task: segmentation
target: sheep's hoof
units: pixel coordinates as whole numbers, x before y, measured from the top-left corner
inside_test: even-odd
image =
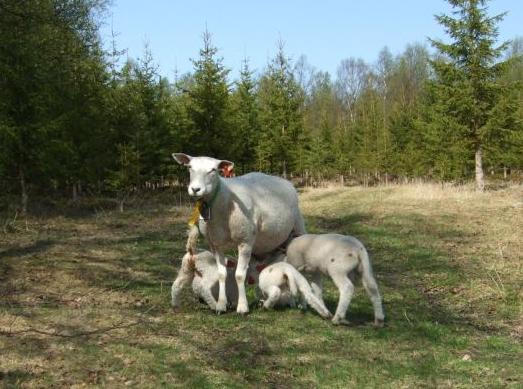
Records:
[[[350,325],[350,322],[347,320],[343,318],[337,317],[336,316],[332,319],[332,323],[335,325],[346,325],[346,326]]]
[[[249,311],[248,307],[242,307],[238,306],[237,309],[237,313],[241,315],[246,315]]]
[[[384,321],[384,319],[375,319],[374,324],[375,327],[379,328],[383,328],[385,324]]]
[[[218,303],[217,305],[216,303],[216,309],[215,309],[217,314],[224,313],[226,312],[227,308],[225,303],[221,304],[222,303]]]

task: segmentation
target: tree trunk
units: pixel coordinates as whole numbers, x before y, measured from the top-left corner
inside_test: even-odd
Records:
[[[482,163],[482,149],[481,145],[478,145],[476,149],[475,156],[475,172],[476,190],[479,191],[484,191],[485,184],[484,181],[484,175]]]
[[[76,203],[78,199],[78,194],[77,187],[76,183],[73,182],[72,187],[72,199],[74,203]]]
[[[28,198],[26,183],[24,173],[22,168],[20,166],[19,173],[20,180],[21,194],[21,207],[22,207],[21,211],[24,216],[27,212],[27,208]]]

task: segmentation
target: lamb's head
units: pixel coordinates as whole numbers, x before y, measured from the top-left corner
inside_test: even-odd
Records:
[[[188,195],[199,198],[207,198],[213,194],[219,184],[219,172],[232,170],[233,164],[232,162],[225,160],[220,160],[209,157],[194,157],[181,153],[173,153],[172,156],[178,163],[188,167],[190,174],[190,180],[188,188]]]

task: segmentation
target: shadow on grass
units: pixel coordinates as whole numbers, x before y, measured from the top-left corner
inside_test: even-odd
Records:
[[[23,386],[27,382],[35,378],[35,376],[29,372],[18,369],[13,369],[15,370],[0,371],[0,385],[5,388],[18,388]]]
[[[49,248],[57,243],[56,241],[47,239],[45,240],[38,240],[30,245],[13,247],[0,251],[0,257],[6,258],[7,257],[19,257],[28,255],[32,255],[41,253],[45,251]],[[0,267],[2,264],[0,262]]]

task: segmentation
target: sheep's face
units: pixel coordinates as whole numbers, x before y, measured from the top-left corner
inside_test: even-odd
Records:
[[[219,171],[220,171],[226,168],[232,168],[233,164],[232,162],[224,160],[220,160],[208,157],[192,157],[185,154],[178,153],[174,153],[173,158],[179,163],[188,167],[190,174],[190,182],[188,188],[188,192],[190,196],[198,198],[205,198],[211,196],[219,182]]]

